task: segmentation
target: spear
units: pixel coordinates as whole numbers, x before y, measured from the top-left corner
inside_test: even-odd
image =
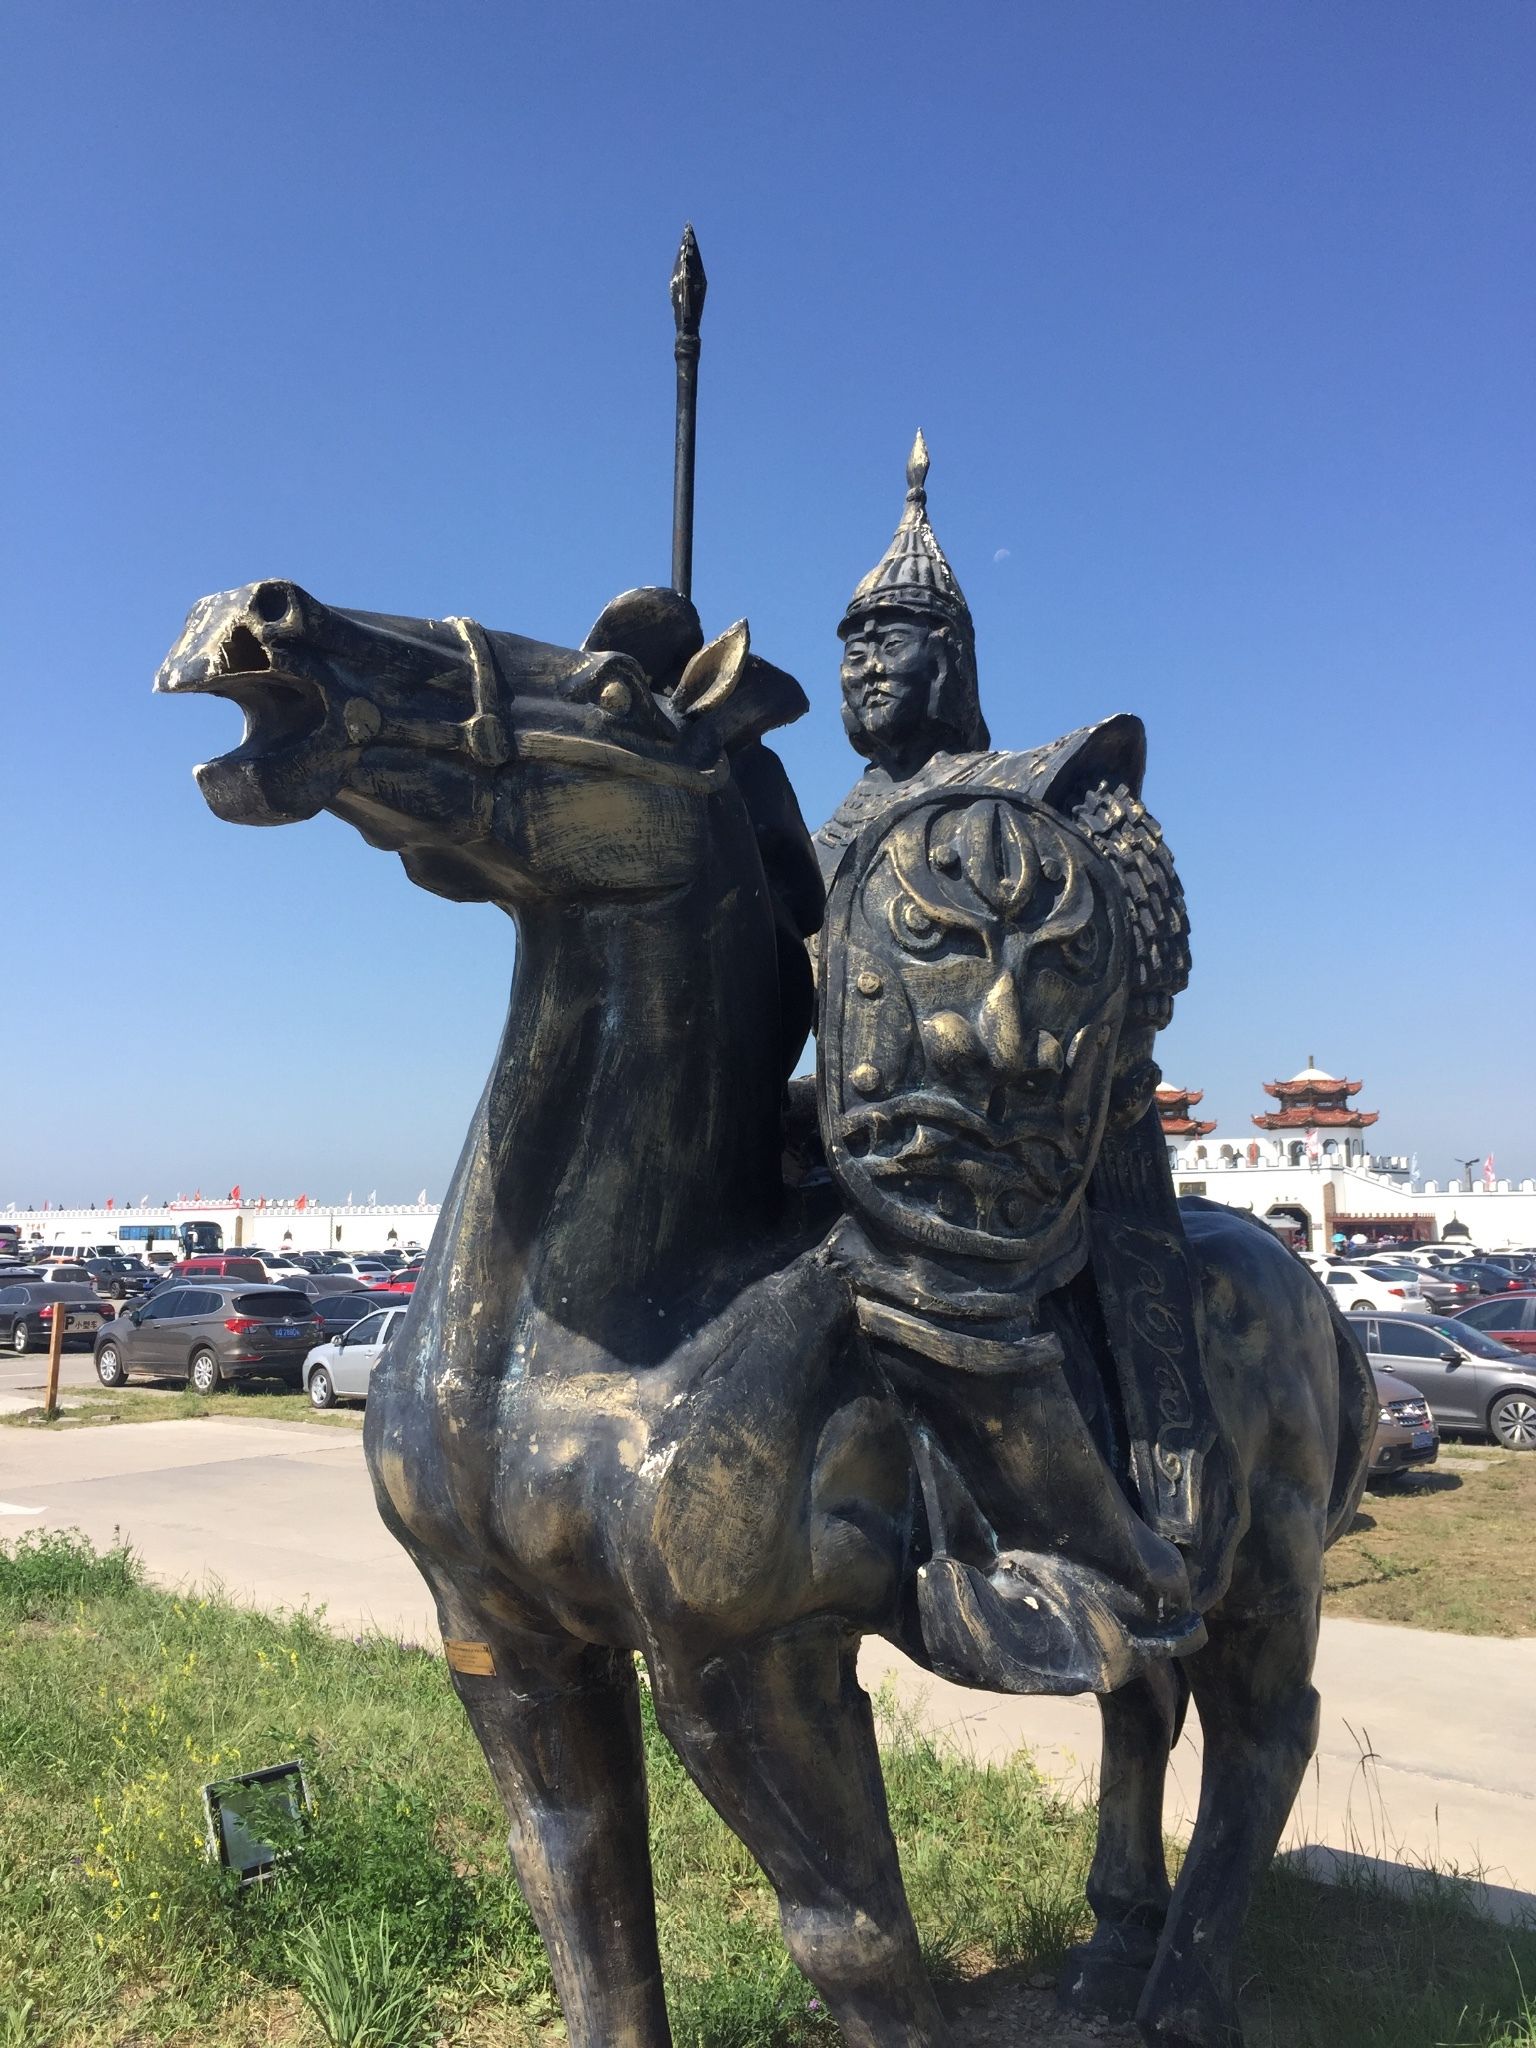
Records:
[[[677,381],[672,560],[672,586],[685,597],[691,596],[697,387],[700,346],[699,328],[708,284],[691,222],[685,228],[669,285],[676,327],[675,354]]]

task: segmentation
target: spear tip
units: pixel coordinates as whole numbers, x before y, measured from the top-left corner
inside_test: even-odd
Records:
[[[685,224],[670,283],[670,293],[678,335],[697,335],[707,289],[707,280],[693,226],[691,222]]]

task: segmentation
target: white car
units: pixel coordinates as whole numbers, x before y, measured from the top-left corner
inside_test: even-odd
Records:
[[[403,1306],[380,1309],[366,1315],[339,1336],[315,1347],[306,1356],[302,1370],[302,1383],[313,1405],[319,1409],[331,1408],[342,1397],[366,1397],[371,1373],[407,1310]]]
[[[1354,1265],[1330,1264],[1316,1276],[1332,1291],[1339,1306],[1349,1313],[1422,1311],[1426,1306],[1418,1281],[1405,1270],[1401,1281],[1384,1281]]]
[[[285,1285],[308,1277],[307,1270],[283,1253],[276,1253],[259,1248],[239,1247],[238,1255],[258,1260],[265,1270],[271,1283]]]

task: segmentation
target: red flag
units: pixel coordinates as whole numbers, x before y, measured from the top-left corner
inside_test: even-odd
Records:
[[[1483,1166],[1483,1181],[1485,1190],[1492,1191],[1495,1184],[1495,1170],[1494,1157],[1491,1152],[1486,1156]]]
[[[295,1205],[296,1209],[301,1211],[305,1209],[307,1205],[308,1197],[304,1194],[300,1194]]]
[[[238,1183],[229,1190],[228,1200],[237,1203],[241,1200],[241,1189]]]
[[[114,1198],[108,1197],[106,1203],[106,1207],[109,1211],[115,1207]]]
[[[1309,1160],[1315,1163],[1319,1160],[1321,1151],[1320,1142],[1317,1129],[1308,1129],[1306,1136],[1306,1155]]]

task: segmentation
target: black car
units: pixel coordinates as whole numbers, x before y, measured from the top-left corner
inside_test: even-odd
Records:
[[[372,1291],[360,1284],[353,1289],[321,1295],[311,1301],[311,1310],[323,1326],[313,1341],[317,1343],[339,1336],[378,1309],[378,1303]]]
[[[1525,1283],[1507,1267],[1490,1260],[1468,1260],[1458,1261],[1444,1269],[1446,1277],[1465,1282],[1471,1287],[1474,1297],[1522,1289]]]
[[[97,1374],[104,1386],[119,1387],[134,1373],[184,1379],[197,1393],[212,1393],[223,1381],[245,1377],[281,1377],[296,1388],[301,1382],[304,1357],[321,1336],[309,1297],[294,1289],[227,1280],[168,1283],[97,1333],[94,1349]]]
[[[90,1340],[103,1323],[112,1320],[114,1311],[89,1284],[33,1281],[0,1288],[0,1340],[19,1356],[50,1339],[54,1314],[62,1307],[66,1317],[65,1345],[73,1338]]]
[[[156,1270],[128,1257],[90,1258],[84,1262],[92,1283],[103,1297],[118,1301],[142,1295],[156,1285],[161,1277]]]
[[[366,1291],[366,1283],[352,1276],[336,1273],[308,1273],[304,1278],[295,1280],[290,1283],[296,1290],[306,1293],[312,1300],[354,1291]]]

